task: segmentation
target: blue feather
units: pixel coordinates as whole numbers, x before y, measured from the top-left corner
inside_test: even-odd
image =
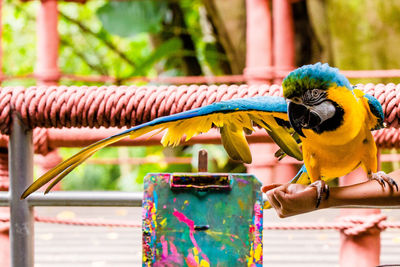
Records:
[[[196,117],[208,115],[214,113],[223,113],[235,111],[262,111],[266,112],[287,113],[287,104],[284,98],[275,96],[259,96],[257,97],[235,99],[224,101],[214,103],[210,105],[163,117],[160,117],[153,120],[136,126],[117,134],[119,136],[145,127],[157,125],[163,123]],[[106,139],[116,137],[112,136]]]
[[[377,123],[373,129],[371,130],[377,130],[383,128],[384,128],[384,113],[382,107],[380,103],[376,98],[371,95],[367,94],[364,94],[364,97],[367,98],[369,106],[370,109],[372,113],[377,119]]]

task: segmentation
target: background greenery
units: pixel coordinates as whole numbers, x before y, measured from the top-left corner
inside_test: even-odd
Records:
[[[151,77],[164,76],[241,74],[245,66],[246,36],[246,19],[245,0],[220,1],[216,0],[150,0],[114,1],[97,0],[84,3],[59,2],[59,16],[60,48],[59,67],[63,73],[86,75],[105,75],[117,77],[117,84],[128,84],[127,78],[137,76]],[[324,61],[342,69],[382,69],[399,68],[398,60],[400,52],[398,45],[400,38],[400,5],[398,1],[360,0],[309,0],[292,3],[296,37],[296,65]],[[20,2],[12,0],[4,0],[2,17],[3,74],[8,75],[26,75],[34,72],[36,56],[36,17],[39,1]],[[63,185],[65,189],[102,189],[135,190],[139,188],[144,175],[148,172],[193,171],[192,164],[169,165],[163,164],[119,165],[98,165],[86,164],[79,168]],[[108,148],[97,153],[95,157],[115,158],[134,157],[189,157],[197,153],[199,146],[164,149],[158,147]],[[227,171],[240,172],[245,171],[244,166],[229,161],[221,146],[207,146],[210,156],[210,171]],[[35,84],[35,79],[4,80],[3,86],[12,85],[30,86]],[[352,82],[399,82],[395,79],[358,79]],[[63,157],[76,153],[76,149],[60,149]],[[61,84],[78,85],[83,83],[62,79]],[[384,168],[392,168],[387,163]]]

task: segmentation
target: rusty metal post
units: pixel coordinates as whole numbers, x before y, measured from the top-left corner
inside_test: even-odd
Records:
[[[284,71],[293,69],[295,65],[295,56],[294,35],[294,31],[293,18],[292,13],[291,4],[289,0],[273,0],[273,34],[274,32],[273,41],[273,60],[274,68],[279,71]],[[279,84],[283,81],[279,78],[274,80],[274,83]]]
[[[59,36],[57,27],[58,23],[58,17],[57,0],[41,0],[41,4],[37,13],[37,59],[35,71],[35,75],[37,78],[37,83],[40,85],[56,85],[60,78],[60,71],[58,67]]]
[[[28,202],[20,199],[22,193],[33,181],[33,153],[32,130],[27,129],[20,119],[18,114],[14,112],[12,115],[12,129],[9,144],[9,162],[10,184],[9,193],[10,191],[10,235],[11,257],[11,267],[34,267],[34,255],[33,251],[34,241],[34,226],[33,207],[29,206]]]
[[[355,236],[349,236],[341,232],[340,237],[341,242],[340,251],[340,258],[339,262],[341,267],[351,267],[355,266],[364,267],[376,266],[379,265],[380,259],[380,231],[375,231],[373,232],[368,232]],[[343,186],[361,182],[366,179],[361,178],[366,176],[364,172],[360,167],[359,169],[351,173],[342,179],[340,179],[340,185]],[[351,216],[355,215],[360,216],[365,216],[380,213],[380,209],[341,209],[341,216]]]

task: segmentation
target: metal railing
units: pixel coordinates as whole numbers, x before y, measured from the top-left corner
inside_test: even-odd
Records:
[[[142,193],[116,192],[53,192],[47,195],[39,192],[31,195],[25,200],[19,199],[22,193],[33,181],[33,152],[32,131],[25,126],[19,117],[17,113],[12,113],[13,122],[9,142],[9,169],[10,183],[9,192],[0,192],[0,206],[10,206],[10,263],[11,267],[34,267],[34,215],[33,210],[34,206],[123,206],[140,207],[142,200]]]
[[[139,192],[118,192],[114,191],[102,192],[86,192],[82,191],[66,192],[52,192],[46,195],[40,192],[33,194],[24,200],[20,199],[21,194],[33,181],[33,152],[32,131],[25,126],[16,112],[12,116],[13,122],[9,142],[9,165],[10,185],[9,192],[0,192],[0,206],[10,206],[10,257],[11,267],[34,267],[34,217],[33,210],[35,206],[118,206],[141,207],[143,193]],[[400,208],[398,207],[387,207],[390,208]]]

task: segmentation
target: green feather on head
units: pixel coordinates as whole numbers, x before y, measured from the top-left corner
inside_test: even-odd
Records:
[[[296,97],[301,97],[307,90],[318,89],[327,90],[334,82],[338,86],[344,86],[351,90],[352,88],[349,81],[344,75],[340,74],[338,69],[331,67],[326,63],[325,64],[319,63],[315,63],[317,64],[303,66],[293,71],[287,75],[282,84],[284,97],[290,99]]]

